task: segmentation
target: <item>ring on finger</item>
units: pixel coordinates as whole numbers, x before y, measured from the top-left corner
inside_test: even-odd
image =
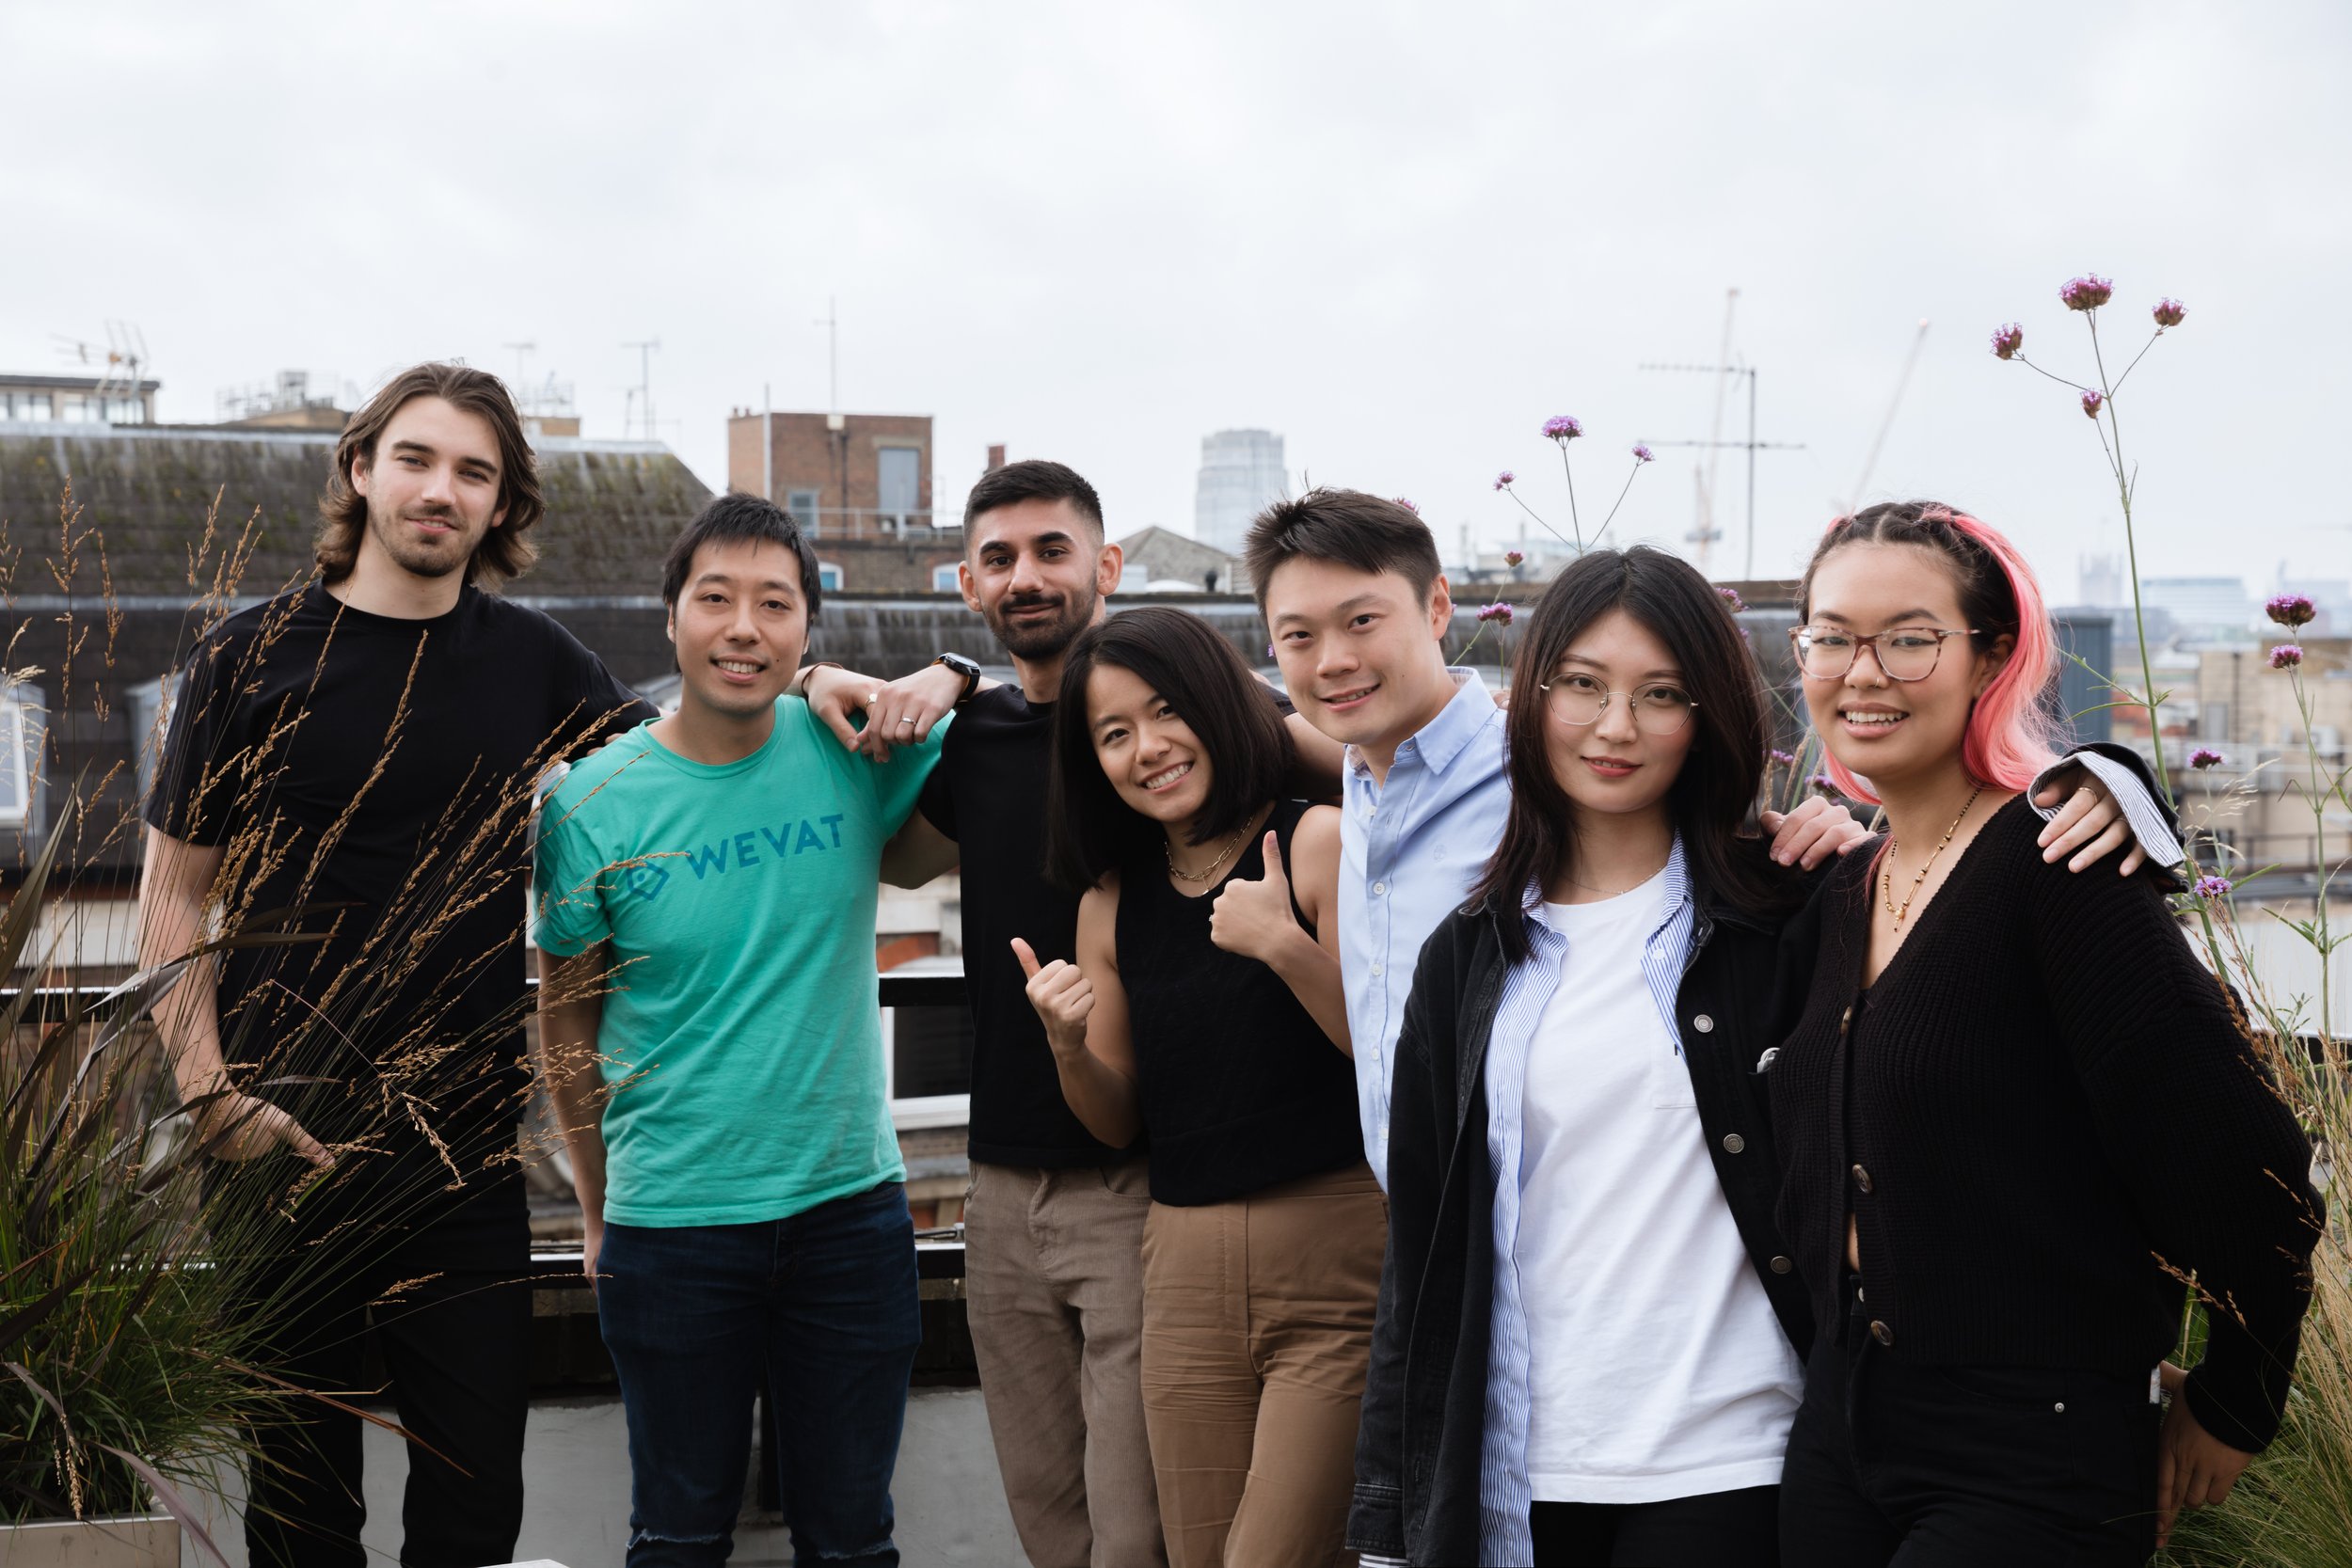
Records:
[[[901,717],[898,721],[898,724],[905,725],[912,725],[915,721],[911,717]]]

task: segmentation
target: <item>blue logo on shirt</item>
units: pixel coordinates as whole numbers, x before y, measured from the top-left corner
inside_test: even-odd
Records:
[[[659,865],[642,863],[628,868],[626,879],[628,891],[647,901],[655,900],[671,879],[671,873],[665,868]]]
[[[845,815],[834,814],[812,819],[788,820],[779,829],[762,828],[745,832],[685,851],[686,863],[699,882],[711,875],[723,875],[731,869],[748,869],[809,851],[841,848],[840,826]]]

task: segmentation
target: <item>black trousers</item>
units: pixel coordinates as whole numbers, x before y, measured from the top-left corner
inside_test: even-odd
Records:
[[[1641,1504],[1534,1503],[1530,1515],[1535,1568],[1672,1568],[1704,1564],[1710,1568],[1778,1568],[1777,1487],[1767,1486]]]
[[[387,1240],[342,1243],[332,1268],[293,1259],[255,1279],[255,1294],[283,1315],[267,1370],[353,1403],[376,1392],[363,1384],[365,1351],[372,1336],[389,1374],[394,1418],[425,1446],[409,1446],[400,1562],[409,1568],[477,1568],[512,1561],[524,1510],[521,1462],[528,1401],[530,1313],[528,1215],[518,1182],[512,1193],[471,1204],[465,1212]],[[358,1416],[304,1401],[295,1421],[262,1429],[249,1477],[245,1537],[254,1568],[363,1568],[362,1423]]]
[[[2148,1375],[2079,1369],[1921,1365],[1875,1341],[1857,1283],[1849,1278],[1844,1344],[1828,1331],[1817,1336],[1784,1474],[1781,1506],[1782,1556],[1804,1568],[1960,1568],[2142,1564],[2153,1552],[2159,1407],[2150,1402]]]

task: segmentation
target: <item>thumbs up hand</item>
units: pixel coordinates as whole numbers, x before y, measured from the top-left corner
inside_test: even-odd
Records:
[[[1269,829],[1262,842],[1265,875],[1254,882],[1231,878],[1214,900],[1210,933],[1214,943],[1224,950],[1271,963],[1283,947],[1305,934],[1293,915],[1291,889],[1277,833]]]
[[[1041,965],[1033,949],[1024,939],[1013,938],[1010,944],[1026,978],[1025,994],[1045,1026],[1050,1046],[1059,1055],[1084,1054],[1087,1048],[1087,1020],[1094,1008],[1095,997],[1091,984],[1074,964],[1058,959]]]

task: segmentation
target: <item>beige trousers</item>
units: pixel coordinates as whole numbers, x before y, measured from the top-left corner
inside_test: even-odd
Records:
[[[1155,1568],[1166,1561],[1138,1379],[1142,1297],[1140,1250],[1149,1200],[1145,1162],[1140,1159],[1113,1167],[1050,1170],[974,1163],[965,1212],[967,1312],[986,1407],[1007,1499],[1032,1568]]]
[[[1200,1209],[1152,1205],[1144,1236],[1143,1399],[1170,1563],[1176,1568],[1316,1568],[1355,1561],[1342,1547],[1351,1495],[1359,1414],[1375,1320],[1386,1230],[1386,1203],[1367,1164],[1358,1164]]]

